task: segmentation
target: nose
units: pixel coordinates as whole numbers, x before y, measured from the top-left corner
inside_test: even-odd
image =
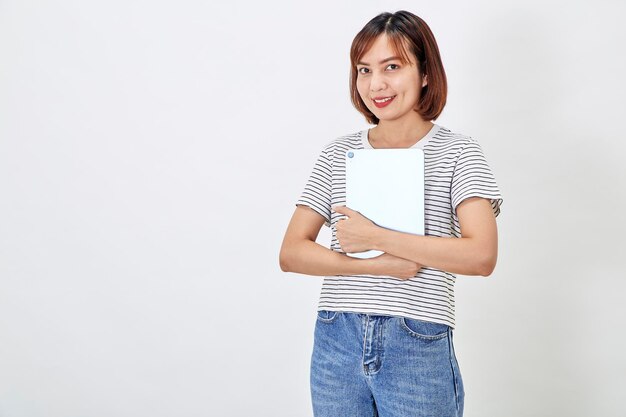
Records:
[[[375,92],[386,89],[386,82],[384,76],[374,71],[371,76],[370,79],[370,91]]]

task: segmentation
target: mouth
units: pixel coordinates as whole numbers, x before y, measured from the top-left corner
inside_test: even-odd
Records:
[[[394,96],[384,97],[380,97],[372,98],[372,100],[374,104],[377,108],[382,108],[390,104],[396,96],[395,94]]]

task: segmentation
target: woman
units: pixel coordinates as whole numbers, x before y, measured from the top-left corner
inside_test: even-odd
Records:
[[[497,230],[495,217],[499,214],[502,198],[492,172],[477,141],[434,123],[445,106],[447,90],[446,77],[434,36],[425,22],[409,11],[376,15],[356,36],[351,47],[351,97],[354,105],[374,127],[337,138],[322,149],[288,226],[280,253],[280,264],[283,271],[325,276],[318,308],[311,365],[311,390],[314,413],[316,417],[379,416],[463,416],[464,388],[453,344],[455,274],[489,276],[495,267],[497,256]],[[363,148],[422,148],[425,156],[425,237],[381,228],[345,204],[345,150]],[[330,250],[314,242],[322,225],[331,226],[332,236]],[[353,258],[344,254],[378,249],[384,254],[370,259]]]

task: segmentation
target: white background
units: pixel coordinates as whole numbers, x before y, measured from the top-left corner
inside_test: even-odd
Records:
[[[308,378],[316,305],[322,278],[282,272],[278,264],[279,247],[296,202],[321,148],[335,137],[370,127],[350,104],[348,92],[349,50],[352,39],[366,22],[380,12],[407,9],[426,19],[437,39],[449,82],[448,104],[436,123],[479,139],[503,194],[497,270],[488,278],[459,276],[457,284],[457,328],[454,339],[466,390],[466,416],[623,416],[626,375],[624,224],[625,185],[623,124],[626,113],[625,5],[618,1],[427,2],[423,1],[213,2],[203,1],[0,1],[0,417],[311,416]],[[318,241],[328,245],[329,233],[324,227]]]

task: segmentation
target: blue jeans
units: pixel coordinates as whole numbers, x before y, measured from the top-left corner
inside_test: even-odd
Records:
[[[314,417],[449,417],[463,417],[464,388],[453,345],[452,329],[448,325],[400,317],[370,315],[366,314],[328,311],[317,311],[310,377]]]

